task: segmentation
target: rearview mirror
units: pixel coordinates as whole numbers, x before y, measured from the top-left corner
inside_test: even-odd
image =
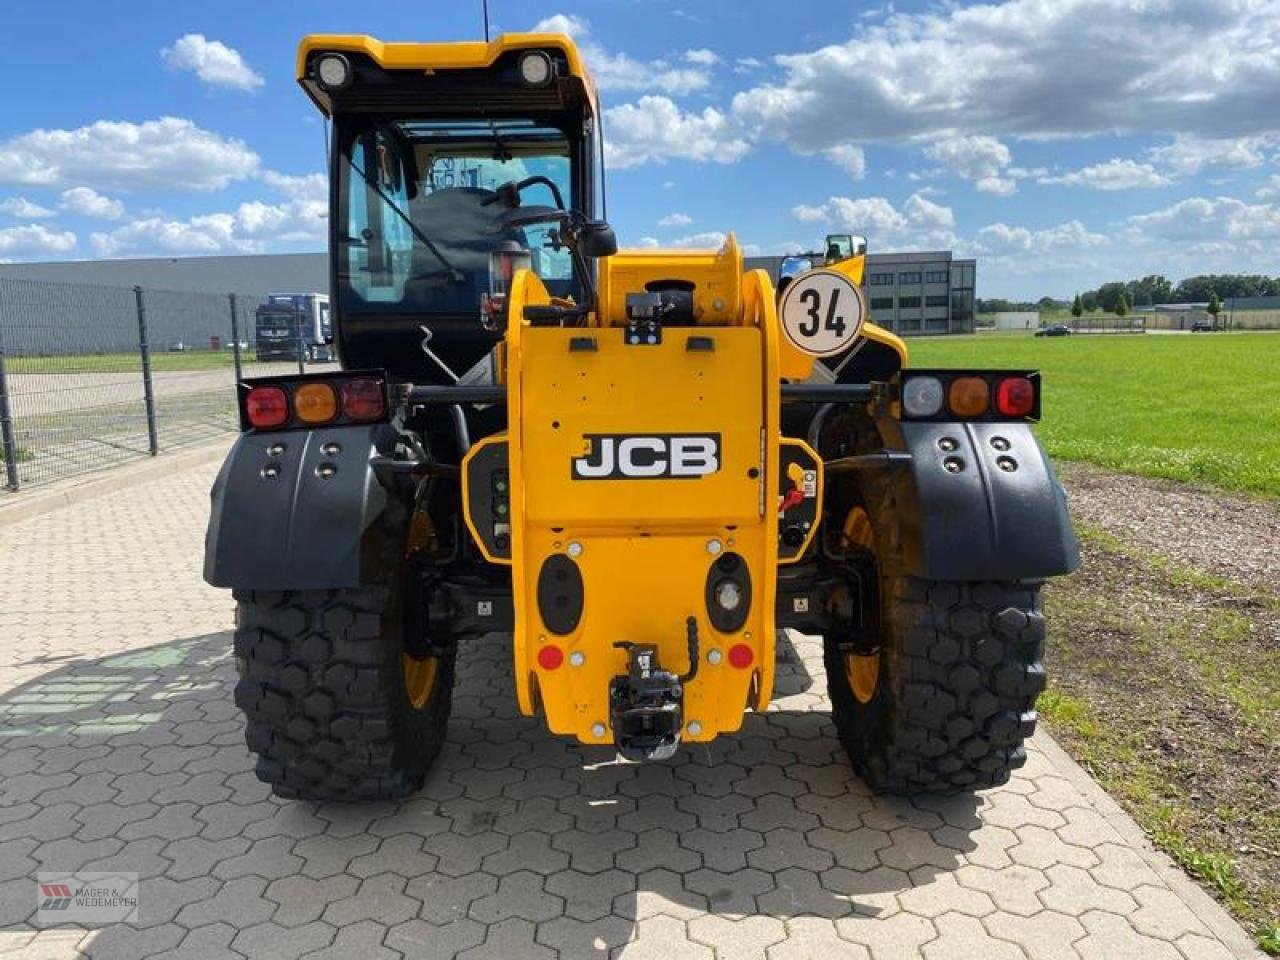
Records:
[[[605,221],[590,221],[581,228],[578,240],[579,250],[583,256],[590,258],[602,258],[616,254],[618,247],[615,233],[611,226]]]

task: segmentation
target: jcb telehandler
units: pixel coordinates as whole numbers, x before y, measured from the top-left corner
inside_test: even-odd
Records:
[[[1040,412],[1040,378],[1032,371],[910,369],[902,341],[863,320],[862,255],[797,276],[778,304],[765,271],[746,271],[732,236],[717,251],[619,251],[604,220],[598,96],[574,43],[560,34],[510,34],[487,43],[384,43],[366,36],[316,35],[302,41],[296,65],[301,87],[332,124],[330,234],[333,329],[340,372],[248,380],[238,386],[243,431],[213,487],[204,577],[235,592],[239,702],[260,777],[287,798],[398,797],[420,786],[446,735],[456,660],[480,634],[509,633],[519,708],[587,745],[611,745],[627,760],[657,760],[739,728],[745,710],[765,710],[774,684],[776,631],[787,627],[823,637],[834,724],[855,768],[876,790],[941,791],[999,785],[1022,761],[1043,680],[1039,582],[1078,563],[1062,492],[1028,425]]]

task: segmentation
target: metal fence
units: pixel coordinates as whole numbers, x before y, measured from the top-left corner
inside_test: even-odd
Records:
[[[237,429],[235,385],[241,377],[277,374],[304,367],[301,333],[296,358],[264,363],[256,358],[255,312],[265,299],[256,295],[218,294],[50,283],[0,278],[0,484],[11,491],[97,470],[119,462],[187,446]]]

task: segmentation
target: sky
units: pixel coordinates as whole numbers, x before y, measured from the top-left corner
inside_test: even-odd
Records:
[[[490,0],[490,20],[496,32],[544,28],[573,34],[597,79],[605,105],[610,217],[624,246],[715,246],[731,229],[750,254],[817,249],[827,232],[865,233],[872,251],[947,249],[978,258],[979,297],[1067,296],[1109,280],[1215,272],[1280,273],[1280,0],[1009,0],[999,3],[780,4],[775,0]],[[482,37],[481,1],[352,3],[221,0],[217,3],[51,0],[39,4],[7,2],[8,36],[32,38],[6,47],[8,91],[0,104],[0,261],[316,251],[325,247],[324,125],[293,79],[297,39],[310,32],[370,33],[385,40],[456,40]]]

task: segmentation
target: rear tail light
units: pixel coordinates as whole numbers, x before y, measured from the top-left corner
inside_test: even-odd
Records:
[[[382,372],[365,371],[351,374],[325,374],[264,378],[239,384],[242,430],[273,430],[381,422],[388,419],[387,383]]]
[[[342,407],[344,414],[351,419],[363,422],[377,420],[384,416],[386,410],[385,395],[382,381],[369,378],[361,378],[347,381],[341,385]]]
[[[539,666],[546,670],[554,670],[560,667],[564,660],[564,652],[560,647],[553,644],[548,644],[543,646],[538,650],[537,658]]]
[[[287,395],[283,389],[271,385],[251,388],[245,398],[245,413],[248,423],[256,429],[272,429],[283,425],[289,420],[289,408]]]
[[[1036,405],[1036,389],[1031,380],[1025,377],[1007,377],[999,382],[996,394],[996,407],[1000,414],[1010,417],[1025,417],[1032,413]]]
[[[298,419],[307,424],[322,424],[331,422],[336,418],[338,411],[337,397],[331,384],[324,382],[317,382],[300,385],[294,392],[294,405]]]
[[[1038,420],[1040,413],[1040,374],[1034,371],[956,370],[905,370],[900,374],[899,391],[902,418],[908,420],[942,421],[963,420],[979,421]]]
[[[928,376],[919,376],[903,380],[902,401],[905,415],[914,418],[922,418],[934,416],[942,410],[945,394],[941,381],[937,378]]]
[[[728,652],[728,660],[731,666],[737,669],[746,669],[752,665],[754,658],[754,653],[751,647],[742,643],[731,646]]]
[[[990,389],[985,379],[974,376],[962,376],[953,380],[948,391],[948,401],[951,412],[960,417],[969,418],[981,416],[988,411],[990,396]]]

